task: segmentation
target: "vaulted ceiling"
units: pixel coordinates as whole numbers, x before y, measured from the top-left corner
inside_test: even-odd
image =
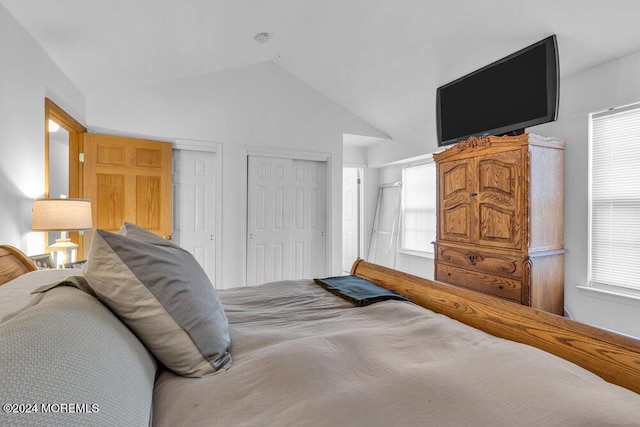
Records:
[[[427,128],[425,122],[433,119],[436,87],[552,34],[558,37],[561,74],[565,76],[627,54],[640,51],[640,3],[636,0],[452,0],[438,2],[427,0],[41,0],[0,0],[1,4],[26,28],[85,95],[105,88],[149,85],[269,61],[273,62],[395,139],[415,139]],[[266,44],[255,43],[254,35],[267,31],[272,37]]]

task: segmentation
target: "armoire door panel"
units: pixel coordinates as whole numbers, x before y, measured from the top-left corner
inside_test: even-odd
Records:
[[[444,225],[444,236],[452,240],[457,240],[468,241],[470,237],[470,222],[469,205],[460,205],[452,209],[445,210],[443,221]]]
[[[439,205],[438,210],[438,214],[441,219],[439,233],[440,239],[461,242],[470,242],[473,232],[473,221],[471,221],[473,183],[471,174],[472,168],[471,162],[467,159],[463,159],[458,161],[442,164],[439,168],[439,187],[440,197],[442,201]]]
[[[470,166],[467,160],[466,161],[458,162],[450,168],[446,169],[442,172],[442,188],[443,192],[442,194],[445,199],[451,197],[458,192],[469,192],[471,185]]]
[[[478,222],[474,239],[479,244],[509,248],[520,249],[522,245],[522,226],[524,219],[523,205],[521,200],[522,182],[522,152],[519,147],[514,150],[498,152],[477,159],[477,182],[476,197],[478,204]]]
[[[516,234],[514,213],[513,210],[507,210],[488,204],[481,204],[479,209],[480,223],[479,231],[480,235],[480,240],[487,241],[498,241],[502,244],[514,243],[515,235]]]
[[[514,198],[516,175],[516,169],[513,164],[506,163],[495,159],[489,159],[487,160],[481,160],[478,162],[479,166],[479,191],[492,191],[501,192]]]

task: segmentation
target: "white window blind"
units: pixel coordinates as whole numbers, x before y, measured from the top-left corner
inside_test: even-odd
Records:
[[[590,230],[590,285],[596,287],[613,287],[640,290],[640,104],[591,115],[591,131]]]
[[[435,240],[436,228],[436,182],[435,163],[430,162],[425,164],[407,166],[403,168],[402,180],[403,184],[402,189],[402,250],[406,252],[415,252],[427,254],[433,254],[433,246],[431,242]]]

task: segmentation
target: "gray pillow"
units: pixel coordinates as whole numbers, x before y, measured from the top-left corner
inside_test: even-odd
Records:
[[[175,245],[132,224],[124,224],[120,235],[97,229],[94,235],[88,259],[82,270],[87,282],[102,302],[110,308],[138,337],[161,363],[179,375],[191,377],[199,377],[216,372],[219,368],[227,368],[232,364],[229,352],[230,340],[227,317],[208,277],[191,254]]]

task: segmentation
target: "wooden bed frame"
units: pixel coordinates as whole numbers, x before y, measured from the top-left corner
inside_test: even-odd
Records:
[[[456,286],[433,281],[367,262],[359,259],[354,264],[350,273],[402,294],[414,302],[424,307],[496,336],[510,340],[530,345],[568,360],[594,373],[609,382],[619,385],[640,394],[640,341],[632,338],[590,326],[556,315]]]
[[[7,245],[0,245],[0,285],[1,285],[19,276],[28,272],[37,270],[36,266],[30,258],[17,248]]]

